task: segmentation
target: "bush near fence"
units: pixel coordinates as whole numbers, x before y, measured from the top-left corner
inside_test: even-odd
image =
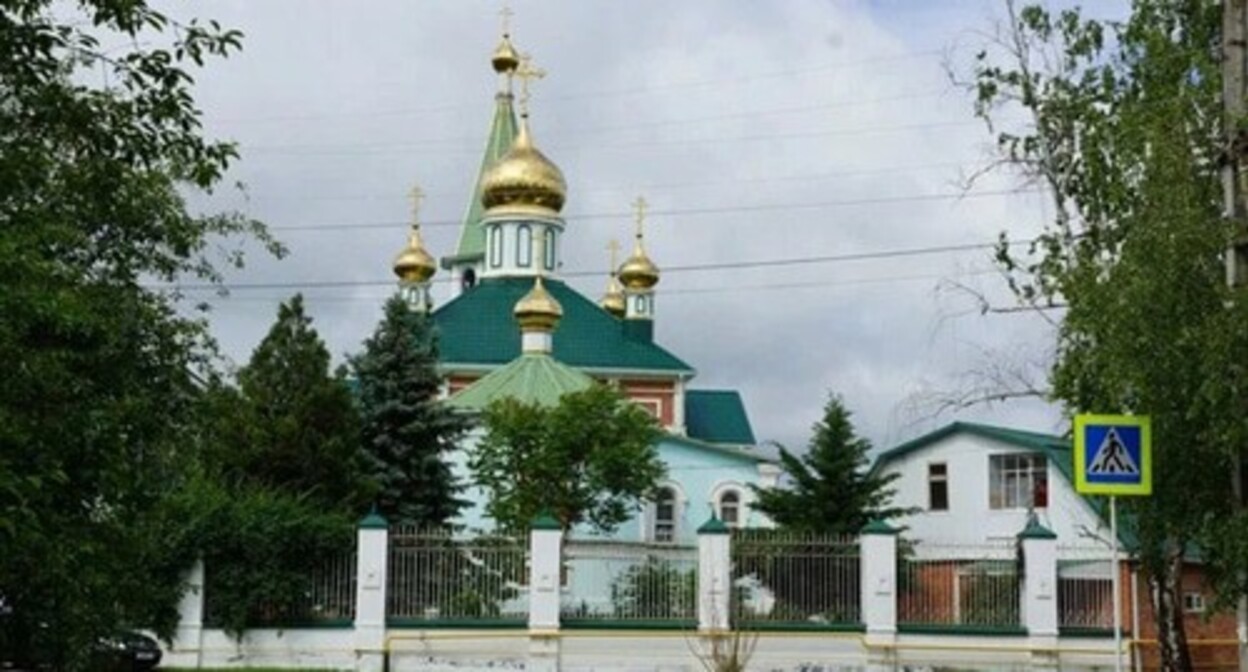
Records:
[[[270,627],[304,625],[351,625],[355,617],[357,572],[356,568],[357,554],[353,550],[331,559],[302,576],[287,577],[294,585],[274,585],[271,591],[257,590],[261,597],[256,603],[249,606],[246,620],[248,627]],[[230,579],[222,574],[230,568],[205,567],[204,596],[204,623],[210,627],[219,627],[228,621],[224,612],[227,606],[214,599],[213,583]],[[301,596],[294,601],[263,597],[266,593],[286,595],[295,592]]]
[[[685,626],[697,618],[697,548],[674,545],[574,539],[565,543],[561,615],[566,620],[649,622],[658,625]]]

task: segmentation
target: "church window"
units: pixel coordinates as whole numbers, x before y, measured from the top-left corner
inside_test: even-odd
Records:
[[[719,517],[722,522],[730,527],[738,527],[741,521],[740,510],[740,494],[735,490],[728,490],[721,495],[719,501]]]
[[[990,509],[1005,509],[1046,508],[1048,503],[1047,460],[1043,455],[1033,454],[1006,454],[990,456],[989,475]]]
[[[676,534],[676,520],[677,498],[675,491],[670,487],[662,487],[658,491],[655,501],[655,511],[653,533],[653,541],[665,543],[674,542]]]
[[[555,230],[550,229],[545,237],[544,252],[544,266],[546,270],[551,271],[555,269],[557,238],[558,234]]]
[[[949,510],[948,480],[947,465],[943,463],[933,463],[928,465],[928,480],[929,510],[936,511],[945,511]]]
[[[492,228],[489,232],[490,265],[493,269],[502,266],[502,238],[497,228]]]
[[[636,296],[634,299],[635,314],[640,315],[647,315],[645,296]]]
[[[532,263],[532,232],[530,226],[526,224],[519,227],[517,235],[517,265],[521,267],[529,267]]]

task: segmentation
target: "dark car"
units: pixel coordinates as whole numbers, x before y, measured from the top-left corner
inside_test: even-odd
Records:
[[[102,669],[120,672],[145,672],[156,667],[161,660],[162,652],[157,642],[152,638],[137,632],[127,631],[101,641],[96,656]]]

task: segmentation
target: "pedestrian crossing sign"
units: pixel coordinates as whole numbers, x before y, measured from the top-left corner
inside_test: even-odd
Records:
[[[1129,416],[1082,414],[1075,417],[1074,446],[1075,486],[1078,492],[1084,494],[1126,495],[1150,495],[1152,490],[1152,472],[1150,419],[1146,416]]]

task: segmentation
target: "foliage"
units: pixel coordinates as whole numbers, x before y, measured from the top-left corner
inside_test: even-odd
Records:
[[[455,538],[449,529],[398,533],[392,536],[394,567],[391,581],[392,599],[403,613],[417,617],[482,619],[502,617],[502,605],[520,595],[520,586],[527,584],[526,545],[517,538],[504,535],[480,535],[473,538]]]
[[[43,0],[17,0],[0,5],[0,286],[0,356],[7,365],[0,395],[0,593],[12,610],[8,636],[20,655],[47,656],[58,669],[83,669],[91,644],[122,626],[142,623],[170,635],[187,556],[157,533],[156,510],[178,485],[195,384],[192,373],[210,353],[203,323],[178,314],[175,295],[148,285],[190,276],[216,281],[215,238],[237,234],[257,235],[276,251],[259,225],[236,215],[195,215],[187,210],[182,193],[212,189],[236,154],[233,146],[203,140],[186,69],[237,50],[241,35],[213,24],[176,24],[141,1],[89,0],[66,6]],[[241,264],[241,252],[226,250],[225,263]]]
[[[1191,670],[1176,585],[1186,547],[1205,546],[1220,595],[1231,600],[1244,592],[1231,578],[1248,566],[1248,553],[1227,529],[1245,530],[1242,514],[1235,511],[1230,474],[1237,474],[1248,417],[1243,363],[1248,360],[1248,314],[1226,294],[1222,255],[1232,230],[1222,218],[1218,171],[1221,134],[1218,5],[1201,0],[1136,0],[1125,23],[1087,21],[1075,9],[1054,14],[1033,5],[1011,15],[1011,29],[996,51],[980,53],[974,79],[978,113],[992,123],[1021,108],[1030,122],[1024,130],[997,129],[998,148],[1005,162],[1051,190],[1055,217],[1025,255],[1018,255],[1003,241],[997,254],[1019,299],[1034,307],[1067,306],[1057,334],[1056,359],[1051,375],[1054,396],[1071,412],[1140,413],[1153,417],[1154,497],[1132,499],[1126,506],[1137,523],[1142,566],[1153,593],[1165,667]]]
[[[239,388],[212,386],[207,397],[213,407],[208,419],[215,427],[215,440],[205,445],[206,459],[229,482],[284,491],[344,514],[358,514],[371,499],[371,484],[366,477],[359,442],[359,421],[351,392],[342,374],[330,375],[330,354],[304,312],[302,297],[297,295],[279,307],[277,320],[253,354],[249,363],[238,374]]]
[[[393,523],[439,527],[451,520],[466,503],[457,497],[459,490],[445,457],[469,428],[469,421],[438,400],[442,379],[437,370],[438,350],[434,325],[426,313],[413,310],[397,294],[386,303],[383,318],[359,355],[350,358],[350,368],[355,379],[362,422],[362,442],[370,476],[380,489],[375,498],[380,512]]]
[[[613,580],[611,587],[611,600],[615,614],[660,619],[697,619],[697,578],[695,569],[683,570],[675,563],[653,556],[647,556],[645,562],[631,566]]]
[[[823,418],[813,426],[813,435],[806,454],[799,458],[781,446],[781,465],[790,483],[788,487],[767,489],[751,486],[756,496],[753,508],[766,514],[780,526],[789,530],[816,533],[855,534],[873,519],[891,519],[905,514],[907,510],[888,506],[894,491],[888,486],[898,477],[868,471],[870,442],[856,434],[851,421],[851,414],[838,396],[832,395],[825,405]]]
[[[602,384],[564,395],[553,408],[504,399],[492,403],[484,412],[485,433],[470,457],[471,470],[488,495],[487,511],[492,518],[506,528],[523,529],[543,511],[552,514],[565,531],[580,523],[589,523],[598,531],[609,532],[629,518],[644,499],[652,495],[665,471],[654,445],[662,433],[655,418],[613,388]]]

